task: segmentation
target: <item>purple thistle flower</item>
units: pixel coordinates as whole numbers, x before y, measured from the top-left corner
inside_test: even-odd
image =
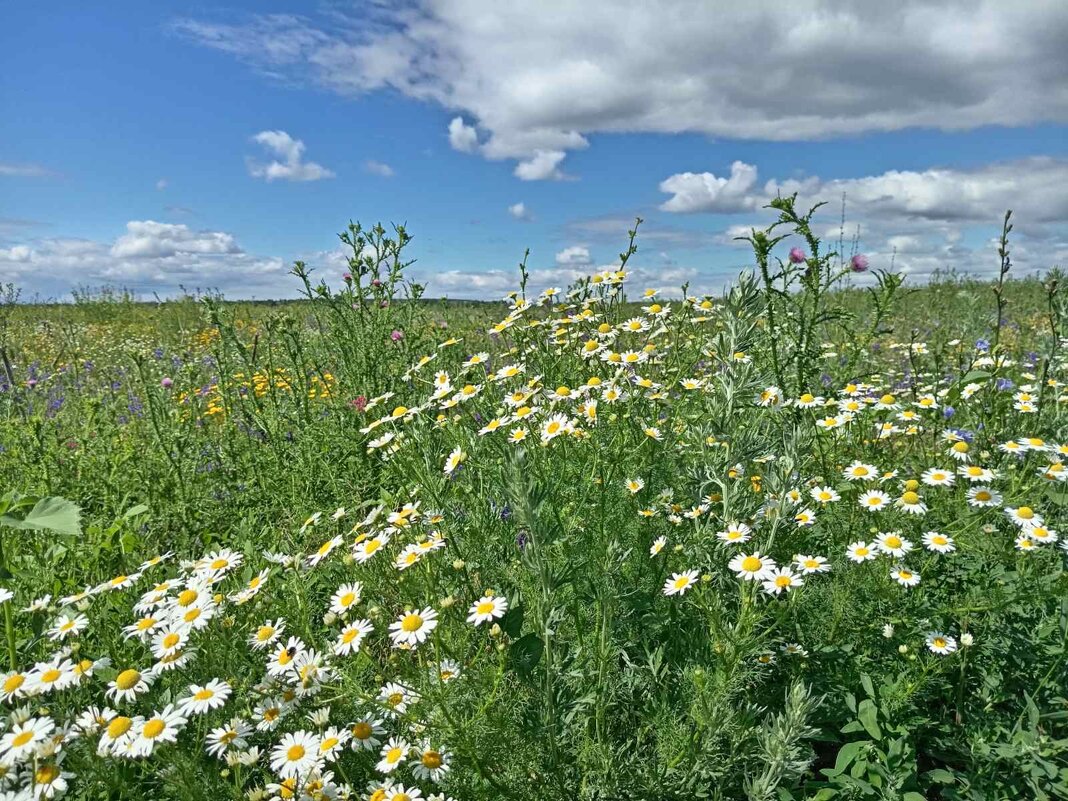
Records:
[[[799,247],[795,246],[789,250],[789,261],[794,264],[798,264],[803,263],[806,259],[804,251]]]
[[[858,253],[853,255],[850,260],[850,269],[854,272],[858,273],[867,271],[869,266],[868,258],[863,254]]]

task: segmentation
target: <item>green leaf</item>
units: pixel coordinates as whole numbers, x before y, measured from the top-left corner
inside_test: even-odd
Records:
[[[943,784],[954,784],[955,780],[954,775],[948,770],[938,768],[927,772],[927,778],[932,781]]]
[[[853,741],[845,744],[839,751],[837,755],[834,768],[830,770],[824,769],[822,772],[829,778],[839,775],[842,773],[851,765],[858,755],[871,744],[867,741]]]
[[[138,504],[125,512],[122,517],[123,520],[127,520],[145,513],[150,509],[146,504]]]
[[[22,519],[9,515],[0,516],[0,524],[20,530],[52,531],[63,535],[78,536],[81,532],[81,510],[75,503],[60,497],[50,497],[39,500]]]
[[[960,379],[960,383],[964,384],[978,382],[988,379],[993,375],[990,372],[982,370],[972,370]]]
[[[909,791],[902,795],[902,801],[928,801],[922,794],[914,791]]]
[[[510,637],[514,639],[518,639],[521,630],[524,617],[524,606],[521,604],[516,604],[509,609],[499,622],[500,628]]]
[[[539,636],[533,633],[529,633],[518,640],[513,644],[509,652],[509,661],[512,668],[521,675],[529,676],[540,660],[544,650],[544,645]]]
[[[882,736],[881,731],[877,721],[878,713],[874,703],[870,699],[866,699],[858,705],[858,718],[869,735],[874,739],[879,740]]]

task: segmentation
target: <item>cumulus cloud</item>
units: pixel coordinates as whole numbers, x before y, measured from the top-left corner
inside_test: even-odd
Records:
[[[183,226],[148,221],[128,221],[125,232],[112,242],[67,238],[42,238],[0,249],[0,280],[11,281],[31,291],[53,297],[64,295],[73,285],[118,285],[136,292],[169,294],[179,291],[180,287],[208,287],[221,290],[235,297],[276,297],[293,293],[286,285],[287,266],[281,258],[257,256],[244,251],[230,233],[215,231],[195,231]]]
[[[890,265],[920,278],[952,266],[979,275],[992,273],[997,266],[988,241],[1008,208],[1014,210],[1017,265],[1022,269],[1045,269],[1064,260],[1066,252],[1068,209],[1068,160],[1034,157],[969,168],[933,168],[921,171],[889,171],[882,174],[844,179],[801,178],[771,179],[759,186],[755,166],[743,165],[752,178],[747,190],[724,202],[721,189],[723,180],[708,172],[696,179],[691,172],[671,176],[660,184],[660,190],[674,195],[660,207],[668,212],[707,212],[723,214],[757,212],[752,223],[734,223],[719,233],[719,244],[740,245],[734,238],[747,235],[753,226],[764,227],[773,213],[759,210],[776,196],[797,193],[805,207],[824,200],[836,213],[845,198],[846,223],[828,222],[818,233],[827,240],[849,239],[859,230],[862,245],[882,268]]]
[[[508,207],[509,214],[514,218],[521,221],[531,221],[533,217],[532,213],[527,208],[523,202],[518,202]]]
[[[149,221],[129,221],[126,227],[127,233],[119,237],[111,247],[111,255],[117,258],[165,258],[181,254],[233,254],[242,252],[232,235],[223,232],[193,231],[183,224],[168,224]]]
[[[318,180],[334,177],[334,173],[317,163],[303,160],[305,145],[303,141],[291,137],[287,132],[279,130],[266,130],[255,135],[252,140],[263,147],[268,154],[277,157],[266,163],[261,163],[251,159],[247,162],[250,175],[267,181],[284,180],[301,182]]]
[[[372,174],[387,178],[395,176],[395,170],[389,165],[385,163],[373,160],[366,160],[363,165],[365,170]]]
[[[459,150],[531,164],[538,152],[563,153],[585,146],[587,134],[605,132],[697,132],[721,138],[799,140],[919,126],[950,130],[1068,120],[1068,4],[1036,0],[904,0],[890,5],[819,0],[696,3],[689,0],[606,2],[485,3],[480,0],[417,0],[412,3],[349,12],[348,25],[338,9],[320,19],[289,15],[251,15],[234,24],[185,19],[173,25],[182,36],[233,55],[276,80],[313,83],[349,97],[386,89],[460,113],[449,123],[449,142]],[[525,174],[556,177],[552,169],[523,168]]]
[[[583,246],[572,246],[559,251],[555,256],[555,261],[557,265],[564,266],[573,266],[588,265],[592,264],[592,259],[588,248]]]
[[[746,211],[753,208],[755,201],[750,192],[757,181],[757,168],[740,161],[736,161],[732,163],[729,177],[718,177],[710,172],[698,173],[686,172],[673,175],[659,183],[660,191],[674,194],[671,198],[660,206],[663,211],[674,212],[713,211],[731,213]]]
[[[450,122],[448,129],[450,146],[459,152],[471,153],[476,151],[479,144],[477,131],[475,127],[466,124],[462,117],[455,117]]]
[[[513,174],[521,180],[530,181],[553,179],[553,180],[562,180],[567,176],[557,168],[566,155],[564,151],[549,151],[537,150],[531,158],[521,161],[516,166]]]

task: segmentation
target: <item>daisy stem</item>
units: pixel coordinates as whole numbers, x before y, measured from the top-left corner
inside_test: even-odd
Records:
[[[10,670],[17,671],[16,643],[12,611],[12,601],[10,600],[3,605],[6,635]],[[6,557],[3,547],[3,536],[0,532],[0,577],[8,578],[12,575],[8,569]]]

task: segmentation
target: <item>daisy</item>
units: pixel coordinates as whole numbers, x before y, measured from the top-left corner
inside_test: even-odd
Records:
[[[864,481],[877,479],[879,471],[872,465],[856,461],[843,470],[843,477],[849,481]]]
[[[27,691],[27,674],[17,671],[13,671],[5,674],[0,674],[0,698],[5,702],[9,702],[15,699],[23,697]]]
[[[450,453],[445,462],[443,469],[444,475],[451,476],[457,470],[467,457],[459,446]]]
[[[776,569],[774,561],[767,557],[761,556],[758,551],[751,554],[739,554],[732,558],[728,565],[729,569],[735,572],[738,577],[747,580],[763,580],[769,577]]]
[[[319,767],[319,740],[313,733],[302,730],[285,734],[272,751],[270,757],[271,768],[282,778],[298,778],[306,776]]]
[[[1035,526],[1030,526],[1025,529],[1026,535],[1037,543],[1042,544],[1055,542],[1059,539],[1056,531],[1043,525],[1037,525]]]
[[[394,682],[389,682],[380,689],[377,699],[382,705],[387,715],[396,716],[404,714],[410,705],[418,700],[418,695],[412,690]]]
[[[1025,533],[1023,533],[1016,538],[1015,543],[1016,550],[1025,551],[1033,550],[1038,544]]]
[[[929,486],[952,486],[955,482],[955,476],[953,471],[939,468],[930,468],[923,473],[921,477],[922,482]]]
[[[973,507],[982,508],[997,506],[1001,504],[1002,500],[1001,495],[995,492],[989,487],[980,486],[969,488],[967,492],[968,504]]]
[[[827,485],[822,487],[816,487],[811,489],[809,494],[812,499],[821,504],[825,504],[835,502],[840,499],[840,495],[832,488]]]
[[[60,766],[63,759],[62,753],[54,761],[39,763],[33,773],[33,796],[34,800],[57,798],[63,796],[68,788],[68,780],[74,778],[75,774],[71,772],[62,770]]]
[[[309,555],[306,559],[306,564],[308,568],[313,568],[325,559],[335,548],[343,543],[343,537],[338,535],[323,543],[314,554]]]
[[[810,509],[807,508],[800,511],[794,515],[794,521],[798,527],[806,527],[814,525],[816,518],[814,512]]]
[[[436,675],[442,683],[447,683],[456,679],[461,675],[461,667],[455,660],[445,659],[432,669],[432,675]]]
[[[875,548],[863,541],[858,541],[851,544],[847,547],[847,557],[852,561],[859,564],[876,558],[877,554]]]
[[[667,596],[680,595],[684,594],[697,580],[698,574],[698,570],[688,570],[681,573],[673,573],[671,577],[666,581],[663,587],[663,594]]]
[[[354,582],[341,585],[331,598],[330,611],[339,616],[345,617],[354,606],[359,603],[362,596],[363,586],[361,582]]]
[[[449,754],[445,749],[434,749],[429,742],[424,742],[416,752],[416,760],[412,766],[412,772],[415,778],[421,780],[428,780],[438,784],[450,769]]]
[[[657,556],[664,548],[667,542],[666,537],[660,536],[651,544],[649,552],[651,557]]]
[[[283,701],[278,698],[268,698],[256,705],[252,716],[257,720],[256,729],[259,731],[271,731],[277,727],[285,715],[287,710]]]
[[[337,757],[338,752],[346,745],[350,736],[349,731],[332,726],[325,728],[320,737],[319,746],[319,756],[327,762],[333,762]]]
[[[353,622],[345,627],[340,633],[333,646],[333,652],[339,656],[347,656],[358,652],[365,637],[373,631],[373,626],[369,620],[361,619]]]
[[[75,665],[71,660],[58,656],[49,662],[41,662],[36,664],[28,676],[26,690],[28,695],[36,695],[54,691],[61,691],[78,682],[78,675],[75,671]]]
[[[751,529],[747,524],[736,522],[732,522],[727,525],[726,529],[717,533],[717,537],[722,541],[730,543],[744,543],[750,539]]]
[[[195,715],[204,714],[224,706],[232,691],[230,684],[218,679],[213,679],[202,686],[198,685],[190,685],[188,689],[188,696],[180,702],[182,714]]]
[[[247,738],[252,732],[251,726],[241,718],[235,717],[225,726],[212,729],[206,737],[206,750],[209,755],[221,758],[225,754],[232,749],[241,750],[247,746]]]
[[[922,501],[919,495],[913,491],[905,491],[895,502],[896,506],[903,511],[910,514],[922,515],[927,512],[927,507]]]
[[[503,597],[495,595],[491,592],[487,592],[484,596],[473,604],[470,608],[467,622],[479,625],[503,617],[509,607],[507,599]]]
[[[248,641],[251,647],[256,650],[263,650],[278,640],[285,630],[285,622],[283,618],[280,618],[276,621],[269,620],[260,626],[249,636]]]
[[[892,578],[904,587],[912,587],[918,584],[920,580],[920,576],[902,566],[897,566],[889,573]]]
[[[49,639],[53,641],[59,641],[78,634],[88,626],[88,618],[83,614],[72,616],[68,614],[61,614],[54,622],[48,633]]]
[[[395,737],[391,737],[383,747],[380,753],[380,759],[375,768],[381,773],[388,774],[392,772],[402,763],[407,759],[409,751],[411,747],[403,738]]]
[[[291,636],[286,642],[278,645],[272,653],[267,665],[268,675],[277,677],[285,675],[293,670],[295,658],[306,648],[305,644],[299,637]]]
[[[354,557],[358,563],[363,564],[370,560],[376,553],[389,543],[390,535],[384,532],[356,544],[353,549],[353,553]]]
[[[151,678],[132,667],[119,672],[113,680],[108,684],[108,688],[105,694],[107,698],[112,699],[116,702],[133,701],[140,695],[144,694],[149,689]]]
[[[958,473],[973,483],[981,483],[986,484],[996,479],[998,475],[992,470],[976,465],[971,465],[959,468]]]
[[[913,549],[913,544],[908,540],[900,536],[899,532],[880,532],[876,537],[875,545],[882,553],[900,558],[902,557]]]
[[[766,577],[763,582],[763,590],[769,594],[777,595],[803,585],[804,583],[803,579],[792,571],[787,567],[781,567],[766,572]]]
[[[957,643],[954,637],[935,631],[927,633],[925,640],[927,647],[931,652],[942,655],[949,655],[957,650]]]
[[[1034,526],[1042,525],[1044,521],[1042,516],[1034,511],[1030,506],[1022,506],[1017,508],[1007,507],[1004,513],[1017,525],[1021,527]]]
[[[858,498],[858,503],[869,512],[876,512],[886,508],[890,501],[890,496],[886,493],[880,490],[868,490]]]
[[[426,607],[419,611],[413,610],[404,614],[396,621],[390,625],[390,635],[395,647],[405,645],[414,647],[426,640],[429,635],[438,625],[437,612],[430,607]]]
[[[382,720],[369,717],[364,717],[351,725],[349,730],[351,735],[350,747],[355,751],[376,749],[380,744],[386,732],[382,725]]]
[[[625,489],[632,494],[635,494],[641,491],[645,487],[645,482],[641,478],[625,479],[624,485]]]
[[[826,558],[821,556],[795,555],[793,561],[802,574],[806,575],[830,571],[831,567]]]
[[[394,561],[394,567],[398,570],[403,571],[418,563],[422,557],[426,549],[419,544],[411,544],[402,549]]]
[[[173,624],[159,628],[154,634],[152,640],[152,653],[158,660],[179,652],[188,644],[190,630],[189,626]],[[193,607],[194,610],[200,607]]]
[[[176,709],[174,705],[169,704],[162,710],[154,714],[133,728],[132,735],[135,739],[132,752],[135,756],[148,757],[159,744],[168,742],[172,743],[176,741],[178,733],[183,729],[187,721],[186,717]]]
[[[16,724],[0,738],[0,762],[7,765],[12,765],[27,761],[35,756],[51,734],[55,727],[54,721],[49,717],[35,718],[31,717],[20,723]]]
[[[940,553],[949,553],[955,551],[955,545],[954,541],[951,537],[932,531],[928,531],[923,536],[923,542],[925,547],[932,551]]]
[[[133,727],[135,721],[130,717],[118,715],[114,715],[103,729],[98,744],[97,751],[98,755],[117,754],[123,754],[135,741]]]

